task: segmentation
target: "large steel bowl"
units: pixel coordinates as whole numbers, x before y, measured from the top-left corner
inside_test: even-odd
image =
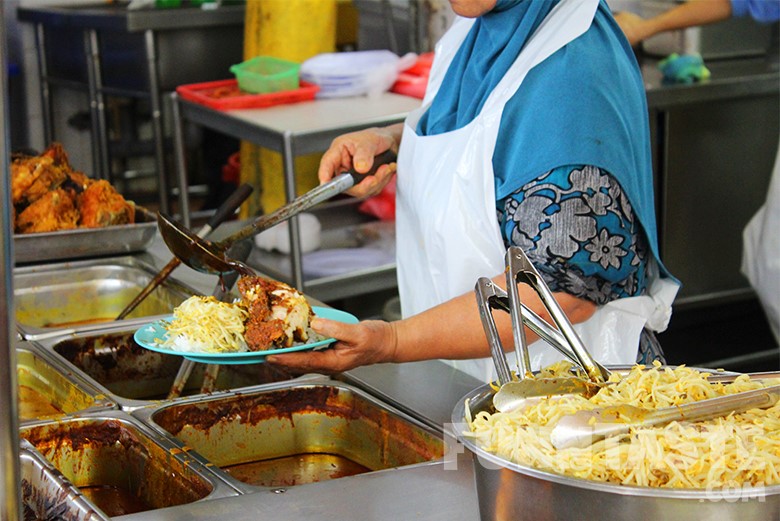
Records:
[[[578,520],[599,519],[671,521],[685,520],[720,521],[764,521],[780,519],[780,485],[716,490],[669,489],[632,486],[623,486],[564,476],[517,464],[482,449],[471,439],[462,434],[468,430],[465,418],[465,407],[468,402],[471,414],[492,410],[492,391],[488,384],[474,390],[461,399],[453,410],[452,418],[454,434],[474,457],[474,471],[481,521],[506,520]]]

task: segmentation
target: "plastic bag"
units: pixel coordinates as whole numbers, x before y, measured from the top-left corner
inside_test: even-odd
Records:
[[[291,250],[289,232],[289,221],[285,220],[266,230],[260,233],[254,237],[255,245],[263,250],[272,251],[276,250],[287,255]],[[319,249],[321,245],[321,235],[322,227],[320,221],[314,214],[306,213],[298,214],[301,252],[306,253]]]
[[[777,342],[780,344],[780,183],[780,147],[779,147],[768,191],[767,200],[750,221],[743,232],[743,253],[741,270],[757,293]]]
[[[357,96],[363,95],[376,96],[388,90],[395,82],[400,71],[408,68],[416,62],[418,56],[414,53],[409,53],[401,57],[390,51],[384,50],[344,52],[318,54],[301,64],[300,75],[301,80],[319,85],[320,89],[316,96],[321,98]]]

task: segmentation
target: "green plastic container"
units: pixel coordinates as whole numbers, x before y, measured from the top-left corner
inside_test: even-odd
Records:
[[[155,0],[155,7],[164,9],[171,8],[176,8],[181,7],[181,0]]]
[[[299,85],[299,76],[300,64],[298,63],[267,56],[259,56],[230,67],[230,71],[235,75],[240,89],[250,93],[267,93],[297,89]]]

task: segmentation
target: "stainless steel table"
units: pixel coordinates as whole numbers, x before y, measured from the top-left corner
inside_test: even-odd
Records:
[[[39,70],[45,141],[50,143],[54,137],[54,128],[51,86],[56,85],[88,91],[91,117],[92,157],[94,177],[110,179],[110,160],[105,98],[109,95],[149,99],[151,113],[154,154],[161,209],[168,211],[169,203],[164,151],[165,132],[162,93],[173,89],[180,84],[229,78],[228,67],[242,60],[244,13],[244,5],[224,5],[214,11],[194,8],[128,10],[126,0],[101,4],[76,2],[72,5],[18,7],[17,15],[20,21],[34,24],[36,31],[36,48]]]
[[[362,97],[320,99],[260,109],[221,111],[181,99],[173,92],[172,101],[174,126],[174,145],[176,152],[176,165],[182,220],[189,226],[188,178],[184,152],[183,126],[185,122],[196,124],[258,145],[282,153],[286,196],[289,202],[297,196],[294,165],[294,156],[326,150],[334,138],[344,133],[374,126],[387,125],[403,121],[409,111],[419,107],[421,100],[388,92],[374,98]],[[292,284],[301,289],[305,289],[301,257],[300,232],[297,218],[292,218],[290,222]]]

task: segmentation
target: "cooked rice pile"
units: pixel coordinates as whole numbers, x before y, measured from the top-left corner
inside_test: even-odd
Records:
[[[624,485],[675,488],[710,489],[747,485],[756,486],[780,484],[780,403],[768,409],[753,409],[744,413],[698,422],[674,422],[662,427],[633,429],[629,434],[601,440],[586,448],[574,447],[558,450],[550,442],[550,433],[561,416],[584,410],[626,404],[651,409],[673,406],[729,394],[766,387],[764,382],[752,381],[744,374],[730,384],[707,383],[708,374],[687,367],[663,368],[657,364],[653,367],[635,366],[627,376],[612,375],[615,384],[604,387],[590,400],[575,394],[544,400],[523,410],[491,414],[482,411],[472,419],[467,417],[470,433],[480,447],[518,464],[573,477]]]

